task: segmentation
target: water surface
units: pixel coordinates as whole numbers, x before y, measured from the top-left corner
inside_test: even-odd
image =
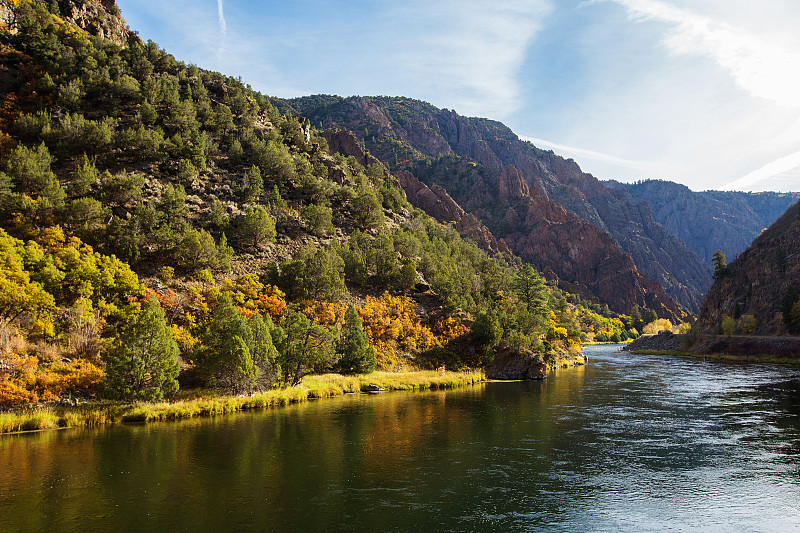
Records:
[[[152,425],[122,425],[0,437],[0,531],[193,531],[800,531],[800,402],[797,391],[779,385],[800,376],[795,368],[619,353],[616,347],[587,347],[588,366],[558,371],[542,382],[491,383],[449,391],[348,396],[251,413]]]

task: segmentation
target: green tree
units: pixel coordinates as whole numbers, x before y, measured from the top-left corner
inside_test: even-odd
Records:
[[[648,308],[644,308],[643,311],[642,319],[645,325],[649,324],[653,322],[658,319],[656,311],[652,309]]]
[[[248,210],[245,215],[239,223],[237,231],[240,242],[253,248],[260,248],[266,243],[274,239],[276,234],[275,229],[275,223],[262,206],[257,206]]]
[[[335,352],[339,359],[336,366],[337,371],[346,374],[364,374],[374,372],[376,365],[376,355],[374,350],[369,344],[368,336],[364,330],[361,318],[355,308],[351,304],[345,312],[343,328],[341,334],[335,345]]]
[[[351,238],[351,243],[348,247],[344,248],[344,266],[346,278],[349,282],[362,287],[366,282],[368,278],[368,269],[366,257],[364,252],[357,242]]]
[[[260,371],[253,359],[251,348],[253,348],[253,333],[247,321],[234,306],[230,295],[226,293],[221,296],[208,328],[201,336],[201,342],[196,358],[198,364],[209,383],[213,386],[236,392],[250,391],[255,387]]]
[[[540,274],[529,264],[525,264],[514,279],[512,286],[521,301],[526,307],[528,312],[537,317],[545,317],[549,311],[548,295],[544,281]]]
[[[642,317],[640,309],[638,305],[634,305],[631,310],[630,317],[629,327],[635,329],[640,333],[643,329],[645,323]]]
[[[728,268],[725,256],[721,250],[717,250],[712,256],[711,262],[714,264],[714,279],[719,279],[725,276],[728,272]]]
[[[322,205],[310,204],[302,207],[300,213],[307,230],[314,235],[321,237],[329,235],[334,232],[334,227],[332,223],[332,208]]]
[[[269,315],[263,317],[256,313],[247,321],[252,333],[252,338],[250,350],[254,364],[259,368],[258,384],[262,387],[271,387],[277,380],[280,373],[279,353],[276,343],[281,343],[284,336],[279,326],[275,325]]]
[[[263,191],[263,180],[259,166],[253,165],[248,170],[246,176],[246,182],[244,190],[244,196],[247,201],[251,201],[258,200]]]
[[[209,233],[201,229],[199,230],[189,229],[184,235],[178,247],[176,256],[178,261],[189,270],[193,272],[205,268],[212,268],[216,269],[219,265],[218,250],[213,238]]]
[[[116,345],[105,355],[106,367],[106,376],[104,384],[105,394],[112,399],[159,401],[166,394],[177,391],[179,367],[177,360],[179,350],[157,299],[153,296],[123,329]]]
[[[280,366],[282,371],[284,383],[294,386],[301,383],[303,376],[315,370],[323,370],[330,366],[333,355],[332,344],[333,339],[329,331],[311,322],[303,313],[289,309],[284,315],[283,328],[286,334],[285,346],[280,359]]]
[[[411,291],[419,281],[419,279],[415,263],[411,258],[406,257],[402,259],[402,265],[397,274],[395,282],[396,289],[400,292],[405,294]]]
[[[158,118],[158,113],[153,105],[150,104],[146,98],[140,107],[139,115],[141,122],[145,125],[153,125]]]
[[[71,178],[68,184],[68,190],[71,195],[76,196],[81,196],[85,195],[98,183],[99,173],[95,166],[93,161],[84,153],[78,163],[76,170],[71,174]]]
[[[487,311],[480,311],[471,326],[471,333],[474,340],[477,344],[485,349],[490,349],[497,345],[503,335],[503,330],[498,319],[494,314]]]

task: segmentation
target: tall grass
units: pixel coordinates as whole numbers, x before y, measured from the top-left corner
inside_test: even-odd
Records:
[[[345,376],[337,374],[306,376],[301,385],[268,391],[247,396],[225,396],[202,391],[191,392],[182,398],[170,402],[133,404],[113,402],[94,402],[74,407],[60,406],[0,413],[0,434],[70,427],[92,426],[106,423],[163,421],[230,413],[243,410],[282,406],[311,399],[328,397],[359,392],[368,385],[373,384],[388,390],[415,390],[451,388],[482,381],[486,378],[482,372],[452,372],[423,371],[402,373],[377,372],[367,375]]]

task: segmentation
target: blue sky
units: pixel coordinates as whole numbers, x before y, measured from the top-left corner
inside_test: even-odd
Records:
[[[126,20],[145,40],[151,39],[181,60],[241,78],[265,94],[286,97],[323,93],[343,95],[400,95],[424,100],[467,116],[480,116],[502,121],[522,137],[575,161],[600,179],[634,180],[656,177],[681,182],[694,189],[800,190],[800,31],[800,5],[794,0],[495,0],[489,2],[474,0],[295,0],[291,1],[217,0],[117,0]]]

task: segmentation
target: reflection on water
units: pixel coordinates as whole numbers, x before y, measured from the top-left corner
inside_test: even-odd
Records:
[[[800,507],[800,413],[797,390],[789,384],[800,372],[778,366],[733,364],[690,359],[632,355],[607,347],[588,347],[588,366],[561,370],[543,382],[490,383],[451,391],[355,395],[253,413],[143,426],[131,425],[2,437],[0,441],[0,531],[169,531],[294,530],[457,531],[636,531],[691,530],[799,531]]]

